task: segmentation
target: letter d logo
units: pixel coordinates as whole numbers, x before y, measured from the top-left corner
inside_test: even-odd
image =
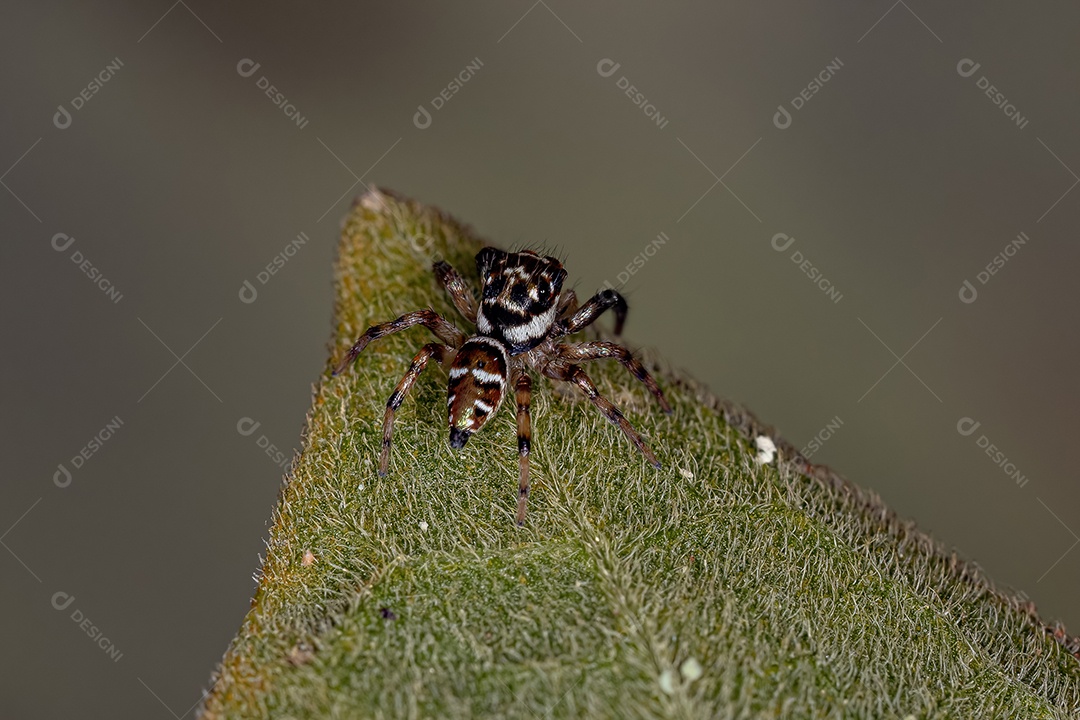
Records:
[[[58,465],[58,469],[53,478],[54,484],[60,488],[66,488],[72,483],[72,474],[63,463]]]
[[[56,233],[51,240],[52,247],[58,252],[62,252],[69,248],[75,239],[65,233]]]
[[[597,65],[597,72],[602,77],[609,77],[615,73],[622,65],[608,58],[604,58],[599,61]]]
[[[966,304],[974,303],[977,298],[978,293],[976,288],[966,279],[960,289],[958,294],[961,301]]]
[[[778,129],[786,129],[791,125],[792,117],[783,105],[778,105],[777,112],[774,114],[773,123]]]
[[[246,279],[238,294],[241,301],[246,304],[252,304],[257,298],[257,289]]]
[[[971,436],[982,424],[969,417],[962,417],[957,424],[957,429],[958,433],[964,436]]]
[[[778,233],[773,236],[771,243],[772,247],[778,252],[782,252],[789,248],[796,238],[787,235],[786,233]]]
[[[968,58],[964,58],[959,61],[956,67],[958,74],[962,77],[966,78],[972,76],[982,65]]]
[[[52,605],[57,610],[64,610],[74,602],[75,598],[67,593],[62,591],[57,591],[52,597]]]
[[[430,114],[423,105],[419,105],[417,111],[414,115],[413,122],[416,127],[422,130],[428,128],[432,122],[432,118]]]
[[[262,424],[248,417],[242,417],[237,424],[237,429],[238,433],[244,436],[251,436],[257,429]]]
[[[58,107],[53,119],[53,124],[60,130],[66,129],[71,125],[72,117],[69,111],[61,104]]]
[[[248,58],[244,58],[239,61],[236,67],[239,75],[246,78],[254,74],[262,65]]]

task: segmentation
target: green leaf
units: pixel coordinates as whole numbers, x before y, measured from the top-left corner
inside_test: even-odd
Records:
[[[430,272],[432,260],[446,259],[475,284],[474,255],[483,244],[471,231],[435,209],[375,189],[358,200],[345,222],[337,267],[335,320],[327,366],[314,394],[301,453],[273,515],[267,555],[251,610],[222,662],[202,717],[673,717],[1069,718],[1080,714],[1080,664],[1066,646],[1077,641],[1041,622],[1030,605],[993,587],[981,572],[885,509],[877,498],[805,459],[746,412],[667,370],[657,375],[675,413],[665,417],[645,390],[619,364],[590,363],[589,374],[646,437],[665,467],[657,471],[588,403],[542,379],[534,383],[533,485],[525,527],[514,526],[517,491],[516,425],[506,407],[459,452],[448,447],[445,413],[446,373],[432,362],[398,412],[389,476],[376,475],[385,401],[429,333],[420,326],[373,343],[342,376],[330,377],[330,368],[369,325],[429,306],[469,331]],[[754,438],[770,434],[780,450],[776,462],[758,466]]]

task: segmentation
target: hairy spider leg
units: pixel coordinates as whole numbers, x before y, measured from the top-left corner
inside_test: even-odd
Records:
[[[557,318],[561,320],[573,315],[578,311],[579,307],[578,299],[576,293],[571,288],[563,291],[557,311]]]
[[[433,270],[440,283],[444,286],[458,312],[470,322],[475,324],[477,317],[477,307],[475,297],[467,284],[460,274],[448,263],[444,261],[439,261],[433,264]]]
[[[635,377],[644,384],[657,400],[665,413],[672,414],[672,409],[655,381],[642,364],[627,348],[615,343],[604,341],[560,344],[555,347],[560,356],[572,362],[580,362],[612,358],[616,359]]]
[[[569,318],[559,321],[555,329],[557,335],[566,335],[575,333],[594,322],[601,314],[610,309],[615,313],[614,335],[621,335],[627,313],[627,304],[623,296],[611,288],[599,291]]]
[[[524,524],[526,513],[526,504],[530,488],[529,465],[529,459],[531,448],[531,420],[530,409],[532,380],[525,368],[521,368],[518,372],[515,384],[515,394],[517,406],[517,432],[519,463],[519,491],[516,520],[519,526]]]
[[[599,392],[595,385],[581,367],[577,365],[563,365],[559,363],[552,363],[544,367],[544,374],[554,379],[567,380],[577,385],[586,396],[612,423],[616,425],[639,450],[654,467],[659,469],[661,465],[651,450],[640,435],[623,415],[619,409]]]
[[[465,335],[457,327],[429,308],[405,314],[394,320],[369,327],[350,349],[343,360],[333,371],[333,375],[337,375],[344,371],[366,347],[372,341],[414,326],[422,324],[445,343],[453,347],[458,347],[465,341]]]
[[[430,343],[423,346],[414,358],[408,370],[397,385],[387,402],[384,418],[381,453],[378,472],[380,476],[385,476],[388,472],[394,420],[396,411],[400,407],[408,393],[419,376],[425,368],[430,358],[434,357],[439,364],[443,364],[449,354],[454,352],[454,348],[438,343]]]

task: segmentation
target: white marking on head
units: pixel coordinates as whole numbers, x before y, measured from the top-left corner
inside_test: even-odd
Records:
[[[553,306],[543,313],[535,316],[529,322],[519,325],[510,327],[505,330],[505,336],[517,345],[535,338],[541,337],[547,332],[554,320],[557,307]]]
[[[474,407],[482,411],[486,414],[490,414],[493,409],[493,406],[486,402],[478,398],[474,402]]]

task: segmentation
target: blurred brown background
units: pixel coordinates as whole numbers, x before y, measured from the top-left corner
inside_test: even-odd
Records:
[[[0,26],[3,107],[0,161],[5,350],[3,432],[13,463],[0,502],[4,653],[0,665],[0,703],[7,717],[181,717],[198,699],[247,608],[285,458],[297,444],[312,385],[325,365],[332,263],[339,219],[368,182],[392,188],[449,210],[498,244],[555,246],[583,297],[609,281],[630,297],[628,340],[656,348],[724,396],[743,402],[797,445],[820,444],[813,460],[828,463],[1037,603],[1042,614],[1078,630],[1080,499],[1072,453],[1078,429],[1076,230],[1080,214],[1077,7],[927,2],[674,4],[564,2],[237,4],[162,1],[6,6]]]

